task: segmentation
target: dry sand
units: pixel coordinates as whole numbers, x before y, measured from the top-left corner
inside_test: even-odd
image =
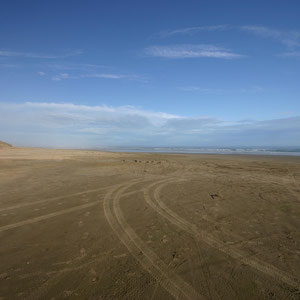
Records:
[[[300,299],[300,157],[278,157],[126,153],[116,153],[88,151],[33,149],[5,147],[0,150],[0,299],[227,299]]]

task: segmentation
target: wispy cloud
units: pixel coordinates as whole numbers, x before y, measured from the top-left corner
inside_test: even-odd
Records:
[[[1,63],[0,66],[0,68],[17,68],[20,66],[17,64],[3,63]]]
[[[122,79],[133,80],[144,82],[146,81],[146,79],[140,76],[135,75],[107,73],[92,73],[78,74],[72,75],[74,74],[64,73],[60,73],[52,77],[52,80],[57,81],[59,81],[65,79],[77,79],[92,78],[107,79],[118,80]]]
[[[117,107],[102,105],[95,106],[72,104],[74,103],[66,103],[44,102],[26,102],[19,105],[21,107],[35,109],[43,109],[47,110],[49,109],[66,111],[70,111],[74,112],[75,111],[85,113],[85,112],[110,113],[120,114],[137,115],[157,119],[157,118],[161,119],[180,118],[179,116],[173,114],[158,112],[153,112],[145,110],[140,109],[130,105]]]
[[[68,73],[61,73],[52,77],[52,80],[57,81],[59,81],[63,79],[67,79],[71,77],[69,75]]]
[[[53,70],[71,71],[75,70],[86,71],[90,71],[100,69],[110,69],[111,67],[105,65],[101,65],[85,63],[55,63],[57,64],[52,64],[42,65],[45,67],[49,68]]]
[[[145,54],[149,56],[167,58],[173,59],[184,58],[216,58],[227,59],[240,58],[244,57],[243,55],[231,52],[230,50],[224,48],[218,47],[212,45],[202,44],[195,45],[191,44],[184,44],[180,45],[158,46],[152,46],[145,49]]]
[[[219,94],[225,91],[224,89],[214,88],[206,88],[198,86],[182,86],[184,87],[179,87],[178,89],[183,91],[190,92],[200,92],[206,94]]]
[[[41,71],[37,72],[39,74],[37,75],[44,76],[47,74],[44,72]]]
[[[183,91],[190,92],[197,92],[205,94],[217,94],[236,93],[256,93],[265,91],[265,89],[260,86],[253,86],[245,88],[207,88],[199,86],[185,86],[177,88]]]
[[[0,56],[7,57],[19,57],[28,58],[47,59],[52,59],[65,58],[79,55],[83,53],[81,50],[77,50],[61,54],[43,54],[39,53],[23,52],[8,51],[0,50]]]
[[[179,29],[160,32],[159,36],[165,38],[174,36],[179,35],[194,35],[203,32],[228,31],[241,31],[249,33],[257,36],[263,38],[272,39],[280,43],[285,46],[289,49],[295,49],[300,47],[300,30],[282,30],[266,27],[268,26],[252,25],[241,26],[221,25],[217,25],[213,26],[203,26],[193,27],[179,28]],[[299,52],[295,51],[289,51],[285,53],[282,56],[298,57]]]
[[[240,29],[256,35],[259,36],[266,38],[270,38],[278,41],[284,45],[291,48],[298,47],[300,46],[300,31],[285,31],[273,29],[263,26],[241,26]]]
[[[289,47],[296,47],[300,46],[300,30],[282,30],[270,28],[266,26],[254,25],[235,26],[227,25],[215,25],[213,26],[201,26],[181,28],[174,30],[164,31],[160,33],[160,37],[167,37],[177,35],[193,35],[197,33],[205,32],[222,31],[237,30],[241,30],[261,37],[274,39]]]
[[[167,146],[171,145],[196,146],[228,146],[232,145],[245,146],[255,145],[260,146],[286,145],[299,146],[300,136],[300,116],[269,120],[249,120],[233,121],[206,116],[190,117],[160,112],[149,111],[130,106],[115,107],[103,105],[93,106],[63,103],[28,102],[16,104],[0,103],[0,109],[1,115],[0,128],[6,129],[0,132],[0,138],[20,145],[58,147],[93,147],[107,145],[143,145],[149,146],[158,145]]]
[[[99,78],[112,79],[116,79],[129,78],[129,76],[128,75],[114,74],[102,73],[98,74],[96,73],[94,74],[86,74],[79,76],[82,78]]]
[[[216,25],[212,26],[200,26],[183,28],[179,29],[162,31],[159,35],[162,37],[170,37],[176,35],[192,35],[200,32],[209,31],[222,31],[227,30],[232,27],[226,25]]]
[[[288,57],[300,57],[300,51],[293,51],[289,52],[286,52],[282,54],[281,55],[281,56]]]

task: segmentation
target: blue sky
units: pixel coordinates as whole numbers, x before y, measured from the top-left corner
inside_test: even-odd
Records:
[[[3,1],[0,13],[0,138],[16,145],[86,148],[102,146],[300,146],[300,1],[213,1],[29,1]]]

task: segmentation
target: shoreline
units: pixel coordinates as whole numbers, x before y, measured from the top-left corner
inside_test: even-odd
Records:
[[[30,154],[30,152],[34,152],[38,154],[51,154],[51,152],[58,154],[60,153],[65,154],[69,154],[72,156],[76,156],[76,154],[82,154],[79,156],[89,153],[89,154],[96,153],[102,153],[118,155],[144,155],[175,156],[187,156],[198,157],[207,158],[205,157],[214,158],[228,158],[263,159],[289,159],[293,160],[300,161],[300,155],[296,154],[278,153],[209,153],[205,152],[198,153],[192,152],[160,152],[156,151],[152,152],[148,151],[127,151],[129,150],[120,151],[104,149],[67,149],[53,148],[31,147],[16,147],[15,146],[8,148],[0,148],[0,159],[8,158],[7,155],[14,159],[10,154],[18,152],[21,154]],[[22,155],[21,155],[20,159],[22,159]]]

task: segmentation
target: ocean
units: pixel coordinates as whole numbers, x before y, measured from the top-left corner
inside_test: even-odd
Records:
[[[234,154],[257,155],[273,155],[296,156],[300,156],[300,147],[280,147],[276,148],[270,147],[261,148],[251,147],[240,147],[236,148],[232,147],[224,147],[219,148],[215,147],[107,147],[103,148],[98,148],[98,150],[110,151],[119,152],[139,152],[162,153],[170,153],[203,154]]]

